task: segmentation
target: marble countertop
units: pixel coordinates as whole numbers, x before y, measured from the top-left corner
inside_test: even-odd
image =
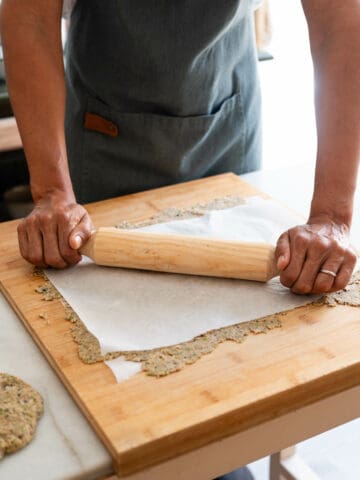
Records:
[[[111,458],[72,399],[63,386],[11,308],[0,293],[0,371],[18,376],[38,390],[45,400],[45,413],[39,424],[37,435],[31,444],[18,453],[7,456],[0,464],[0,478],[12,480],[92,480],[111,473]],[[313,183],[313,165],[305,165],[274,171],[262,171],[244,175],[242,178],[300,213],[307,215],[310,203]],[[354,218],[354,237],[360,238],[360,218]],[[360,206],[359,197],[355,203]]]
[[[112,468],[110,456],[97,437],[88,423],[55,374],[10,306],[0,293],[0,371],[18,376],[38,390],[44,398],[45,408],[43,417],[40,421],[35,439],[25,448],[15,454],[6,456],[0,463],[0,478],[12,480],[48,480],[81,479],[92,480],[111,472]]]

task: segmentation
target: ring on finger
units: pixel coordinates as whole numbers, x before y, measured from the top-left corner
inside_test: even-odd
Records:
[[[336,278],[337,275],[338,274],[330,270],[326,269],[321,269],[320,268],[319,273],[323,273],[331,276],[335,278]]]

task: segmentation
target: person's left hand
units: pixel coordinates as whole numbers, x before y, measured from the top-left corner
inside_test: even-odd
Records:
[[[293,293],[303,294],[333,292],[344,288],[348,283],[356,263],[357,257],[349,242],[349,227],[345,224],[336,224],[329,218],[322,216],[320,217],[310,217],[307,223],[290,229],[281,235],[277,243],[275,254],[277,262],[277,266],[280,271],[280,280],[283,285],[291,289]],[[333,272],[334,276],[323,271]]]

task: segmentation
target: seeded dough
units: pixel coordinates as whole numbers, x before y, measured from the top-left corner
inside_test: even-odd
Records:
[[[0,461],[5,454],[12,453],[24,447],[31,441],[35,434],[37,424],[43,412],[43,401],[41,396],[32,387],[16,377],[4,373],[0,373]]]
[[[347,286],[343,290],[335,292],[328,294],[323,297],[323,303],[330,306],[342,305],[346,305],[356,307],[360,307],[360,271],[357,271],[353,276],[351,280]]]

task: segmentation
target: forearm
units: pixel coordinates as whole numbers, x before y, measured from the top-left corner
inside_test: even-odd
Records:
[[[332,218],[334,222],[344,223],[350,227],[353,208],[353,200],[355,191],[360,153],[360,55],[358,47],[360,43],[360,18],[359,7],[354,2],[353,10],[344,11],[340,8],[323,15],[323,20],[313,19],[315,26],[309,22],[312,51],[314,62],[316,90],[315,97],[318,138],[318,149],[314,192],[310,217],[326,215]],[[331,2],[327,5],[331,8]]]
[[[65,98],[65,86],[60,27],[61,9],[62,1],[53,2],[57,6],[49,8],[41,15],[31,7],[18,0],[4,0],[1,9],[1,32],[4,49],[7,79],[10,95],[23,143],[29,168],[32,193],[35,201],[53,190],[63,191],[70,199],[73,195],[67,162],[64,128]],[[42,1],[37,2],[40,11]]]

